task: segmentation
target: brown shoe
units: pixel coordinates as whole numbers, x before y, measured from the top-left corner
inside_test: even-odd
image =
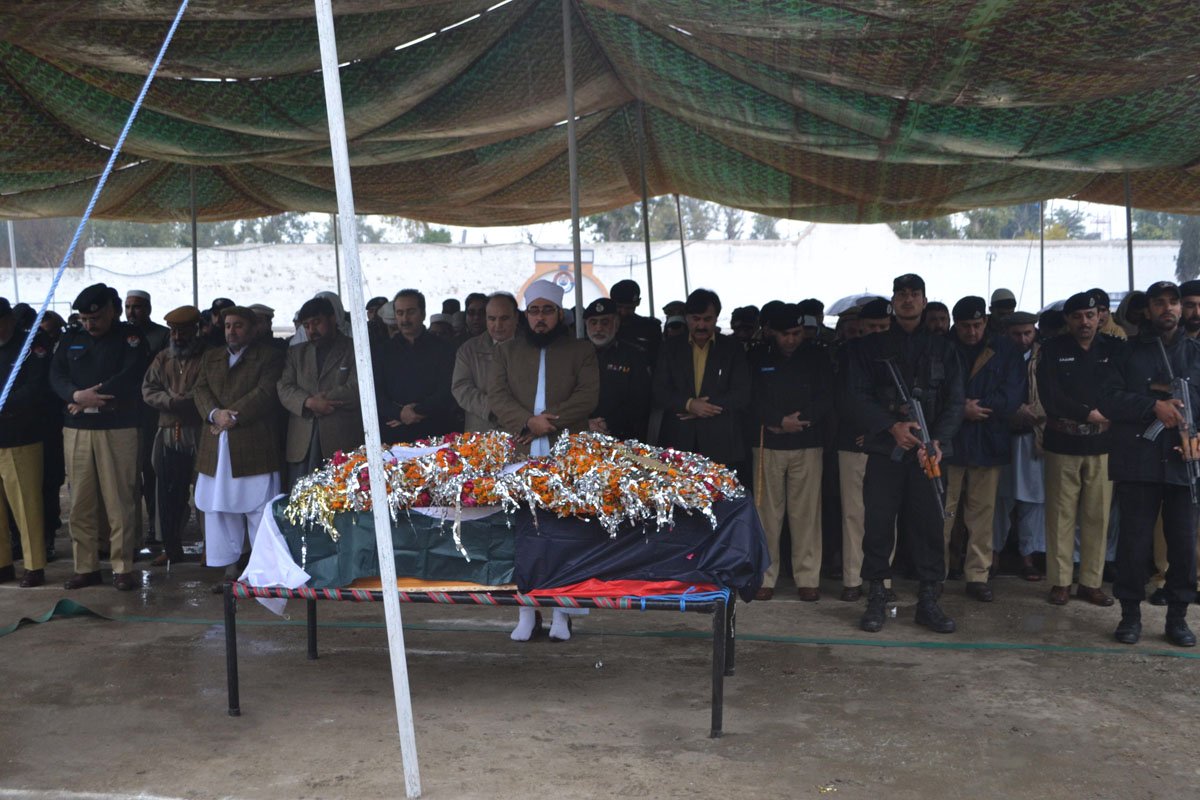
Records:
[[[774,595],[774,589],[771,587],[762,587],[756,591],[754,599],[757,601],[768,601],[772,599]]]
[[[68,590],[72,590],[100,584],[102,581],[100,571],[94,571],[87,573],[76,573],[65,581],[64,588]]]
[[[1048,597],[1048,602],[1055,605],[1065,605],[1069,602],[1070,590],[1070,586],[1053,586]]]
[[[840,600],[846,602],[856,602],[860,600],[862,596],[862,590],[860,586],[854,587],[844,587],[840,596]]]
[[[132,572],[114,573],[113,579],[113,583],[116,589],[120,591],[131,591],[136,588],[137,582]]]
[[[37,569],[35,570],[25,570],[22,578],[19,584],[20,588],[29,588],[41,586],[45,583],[44,569]]]
[[[162,552],[151,561],[151,567],[161,567],[168,566],[171,560],[167,553]]]
[[[1107,607],[1114,605],[1114,601],[1112,597],[1108,596],[1102,589],[1098,588],[1087,587],[1080,585],[1076,592],[1076,597],[1098,606]]]
[[[802,602],[815,602],[820,600],[820,592],[818,588],[806,587],[799,587],[797,591],[798,597]]]

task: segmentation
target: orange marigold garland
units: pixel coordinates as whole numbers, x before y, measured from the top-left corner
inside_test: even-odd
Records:
[[[498,432],[456,434],[395,447],[384,454],[389,510],[394,522],[402,509],[438,506],[455,509],[453,531],[456,547],[466,556],[460,537],[461,509],[479,506],[497,506],[510,515],[522,505],[563,516],[596,519],[613,537],[622,524],[654,524],[658,528],[673,526],[675,509],[702,512],[715,527],[714,501],[744,497],[744,489],[730,470],[696,454],[649,446],[636,441],[623,441],[594,432],[561,435],[548,456],[519,463],[511,436]],[[350,453],[336,453],[322,468],[296,482],[285,513],[292,524],[321,525],[336,541],[335,514],[346,511],[363,512],[370,510],[370,476],[363,447]],[[402,460],[391,454],[400,449],[419,452]]]

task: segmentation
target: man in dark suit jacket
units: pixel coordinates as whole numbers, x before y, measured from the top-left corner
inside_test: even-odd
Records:
[[[664,411],[660,439],[662,444],[680,450],[695,452],[734,468],[746,461],[746,450],[741,428],[741,415],[750,404],[750,376],[744,350],[740,343],[716,333],[716,321],[722,307],[716,292],[698,288],[689,295],[685,308],[688,336],[668,340],[661,345],[653,382],[654,403]]]

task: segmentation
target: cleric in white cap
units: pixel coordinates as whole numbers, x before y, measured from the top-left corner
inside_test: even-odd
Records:
[[[498,428],[518,437],[519,446],[535,456],[546,455],[554,438],[564,431],[588,431],[588,420],[599,400],[599,375],[595,348],[589,341],[575,339],[563,323],[562,288],[548,280],[538,280],[529,285],[524,291],[526,329],[496,347],[489,385],[488,400]],[[513,639],[528,640],[535,632],[535,609],[525,609]],[[557,614],[550,635],[557,639],[570,638],[565,617]]]

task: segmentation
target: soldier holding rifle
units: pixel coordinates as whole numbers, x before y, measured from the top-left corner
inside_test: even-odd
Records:
[[[961,424],[964,410],[964,382],[962,365],[949,340],[924,329],[920,323],[926,300],[923,278],[909,273],[895,279],[893,287],[893,322],[889,330],[863,338],[849,357],[847,411],[866,434],[864,448],[868,454],[864,483],[865,529],[862,577],[869,583],[867,608],[859,624],[864,631],[879,632],[885,621],[887,597],[883,581],[891,576],[891,555],[895,542],[895,528],[898,516],[909,535],[913,562],[920,584],[915,621],[939,633],[954,632],[955,622],[944,614],[938,603],[945,574],[942,533],[944,514],[940,460]],[[917,423],[922,410],[927,426]]]
[[[1140,607],[1145,594],[1155,521],[1161,512],[1169,565],[1165,585],[1168,603],[1165,631],[1167,639],[1177,646],[1194,647],[1196,638],[1186,623],[1187,607],[1196,597],[1196,536],[1198,507],[1196,503],[1197,441],[1193,411],[1200,402],[1200,343],[1184,334],[1181,324],[1181,299],[1179,287],[1168,281],[1157,282],[1147,290],[1149,324],[1108,369],[1098,400],[1101,413],[1113,422],[1112,457],[1109,461],[1109,475],[1116,485],[1120,517],[1115,594],[1121,605],[1121,620],[1114,633],[1117,642],[1136,644],[1142,631]]]

